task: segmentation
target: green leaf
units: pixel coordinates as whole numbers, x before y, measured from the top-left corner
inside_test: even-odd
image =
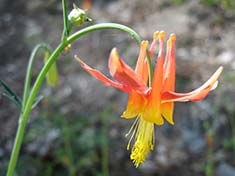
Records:
[[[15,102],[15,104],[20,111],[21,111],[22,107],[22,103],[21,99],[17,96],[15,92],[10,89],[8,85],[1,80],[0,81],[0,87],[2,87],[3,91],[3,95],[10,99],[14,104]]]

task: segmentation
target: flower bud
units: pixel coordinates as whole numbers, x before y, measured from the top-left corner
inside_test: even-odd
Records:
[[[76,7],[75,5],[74,8],[71,12],[70,12],[68,16],[68,20],[73,24],[79,25],[84,23],[85,22],[93,21],[88,17],[87,16],[86,11]]]

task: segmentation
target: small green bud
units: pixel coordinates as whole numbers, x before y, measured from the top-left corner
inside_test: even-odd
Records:
[[[69,21],[73,24],[79,25],[84,23],[85,22],[89,22],[93,20],[88,17],[87,16],[86,11],[79,8],[75,5],[74,4],[74,9],[69,13],[68,17]]]
[[[58,84],[59,78],[59,77],[57,69],[56,63],[53,63],[53,64],[49,70],[47,74],[47,84],[52,87],[54,87]],[[50,56],[50,54],[47,50],[44,55],[44,63],[45,61],[45,64]]]

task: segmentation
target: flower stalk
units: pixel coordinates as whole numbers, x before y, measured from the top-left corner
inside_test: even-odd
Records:
[[[64,42],[67,38],[68,37],[70,32],[68,20],[67,11],[67,7],[66,0],[62,0],[63,15],[63,21],[64,27],[62,35],[62,42]]]

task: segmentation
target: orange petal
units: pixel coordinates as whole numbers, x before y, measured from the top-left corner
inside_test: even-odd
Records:
[[[150,46],[149,53],[150,60],[152,60],[153,52],[156,45],[157,40],[159,37],[159,31],[156,31],[153,36],[153,40]],[[149,75],[148,70],[148,62],[146,57],[145,57],[143,69],[143,74],[141,75],[143,75],[142,77],[144,80],[146,84],[148,80],[148,73]]]
[[[215,73],[210,77],[208,81],[203,84],[202,86],[195,90],[191,92],[187,93],[177,93],[169,91],[163,93],[162,98],[162,103],[177,101],[178,102],[195,101],[199,101],[206,97],[210,91],[216,88],[218,82],[217,81],[223,69],[223,67],[219,67]]]
[[[153,40],[150,46],[149,53],[151,60],[152,58],[154,49],[156,45],[157,40],[159,37],[159,31],[155,31],[157,32],[154,32],[153,36]]]
[[[158,125],[162,125],[164,122],[162,117],[161,114],[160,105],[161,107],[161,89],[163,78],[163,70],[164,54],[164,50],[163,52],[164,46],[164,40],[165,34],[162,30],[159,34],[159,53],[156,65],[154,72],[152,87],[151,93],[150,94],[148,98],[148,104],[145,109],[145,111],[143,115],[143,118],[147,121],[154,123]]]
[[[164,40],[165,34],[162,30],[159,35],[159,52],[158,57],[156,62],[156,66],[154,71],[152,87],[151,98],[153,100],[156,102],[156,101],[160,101],[161,96],[160,98],[162,84],[163,78],[163,71],[164,53]]]
[[[175,34],[171,34],[171,35],[168,41],[167,42],[167,48],[166,57],[163,68],[163,81],[162,92],[169,91],[174,91],[175,89],[175,75],[176,69],[174,47],[176,36]],[[173,120],[174,102],[169,102],[161,105],[161,114],[169,123],[173,125],[174,124]]]
[[[148,45],[148,41],[142,41],[140,48],[140,51],[136,67],[135,72],[139,74],[142,78],[147,85],[148,75],[148,64],[146,56],[146,50]],[[159,31],[156,31],[153,36],[153,40],[150,47],[149,52],[150,59],[152,60],[152,57],[153,53],[157,40],[159,36]]]
[[[121,84],[113,81],[108,78],[97,70],[93,69],[82,61],[79,57],[75,55],[76,60],[77,60],[82,67],[84,69],[93,76],[98,79],[104,84],[107,86],[111,86],[119,89],[126,92],[130,92],[131,90],[131,88],[128,88],[128,87]]]
[[[176,37],[176,35],[172,33],[167,43],[167,48],[166,57],[163,68],[164,68],[163,73],[163,83],[162,92],[167,91],[174,91],[175,87],[175,74],[176,70],[175,57],[174,48]]]
[[[146,100],[144,97],[137,93],[133,91],[131,91],[133,92],[129,94],[127,106],[126,110],[124,111],[121,117],[126,118],[132,118],[137,116],[141,114],[143,111],[147,101]]]
[[[148,41],[142,41],[141,43],[139,55],[136,66],[135,71],[136,73],[140,75],[140,78],[141,76],[143,80],[144,79],[144,75],[143,77],[144,71],[145,62],[146,54],[146,50],[148,45]]]
[[[113,77],[115,79],[120,83],[126,86],[131,88],[139,93],[144,94],[147,92],[148,88],[145,83],[143,79],[136,73],[135,73],[133,69],[126,64],[125,63],[119,56],[117,50],[114,48],[111,52],[109,60],[109,67],[110,73]]]

